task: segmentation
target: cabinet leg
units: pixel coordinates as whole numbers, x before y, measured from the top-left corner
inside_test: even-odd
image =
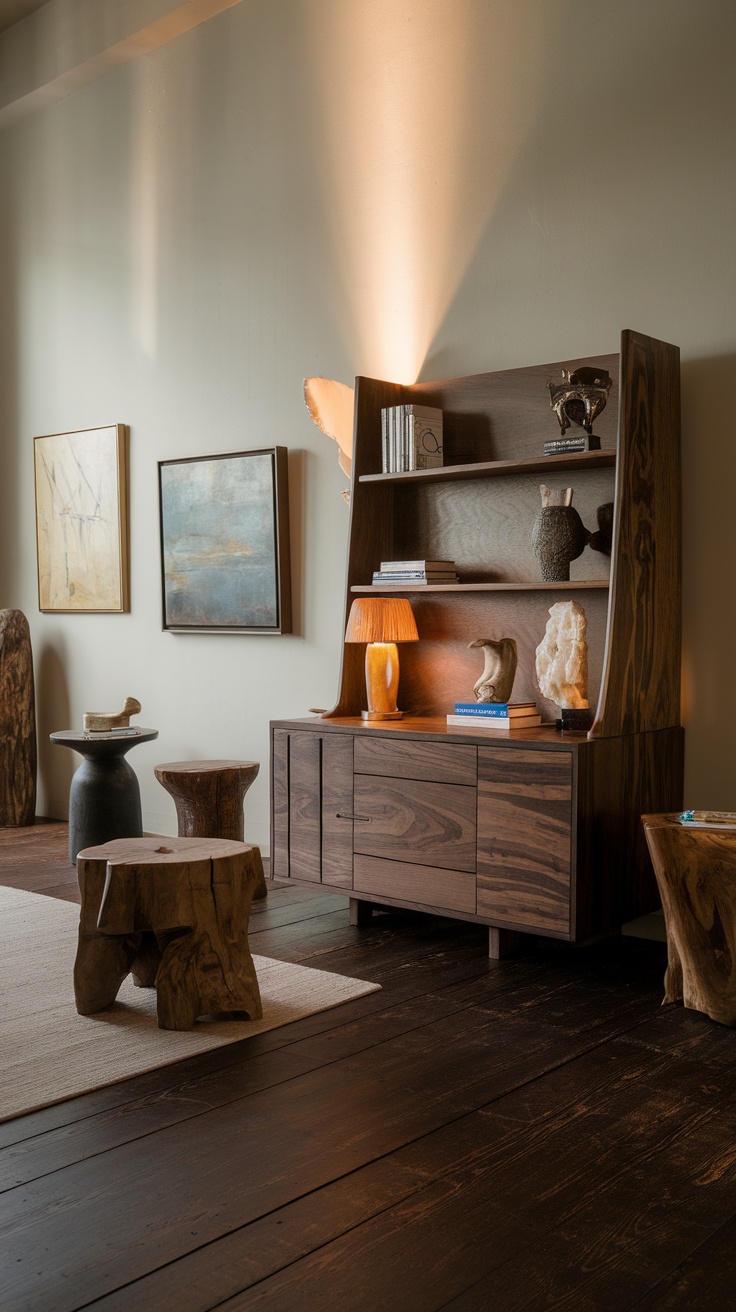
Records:
[[[373,908],[371,903],[356,899],[349,899],[349,922],[351,926],[365,926],[371,922]]]
[[[492,926],[489,929],[489,939],[488,954],[489,958],[499,960],[514,955],[522,949],[525,943],[526,935],[518,932]]]

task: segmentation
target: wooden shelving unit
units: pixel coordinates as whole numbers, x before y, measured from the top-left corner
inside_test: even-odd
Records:
[[[606,932],[657,904],[656,888],[641,831],[640,814],[673,811],[682,805],[683,734],[679,721],[680,600],[679,351],[665,343],[626,331],[618,354],[403,387],[371,379],[356,379],[356,410],[345,619],[353,596],[376,591],[408,596],[421,640],[402,647],[399,702],[408,715],[392,725],[367,727],[359,715],[365,703],[364,648],[344,643],[338,696],[334,709],[321,718],[273,725],[273,874],[350,891],[356,917],[370,902],[416,907],[488,924],[492,954],[502,953],[512,933],[544,934],[574,940]],[[514,637],[520,654],[513,699],[536,701],[547,724],[559,711],[541,697],[535,678],[535,651],[544,633],[550,605],[568,594],[583,603],[588,623],[589,695],[596,714],[589,734],[568,735],[552,728],[508,735],[448,734],[445,718],[456,700],[468,700],[481,669],[472,639]],[[595,529],[597,507],[614,502],[611,560],[588,549],[573,563],[569,584],[543,584],[531,545],[531,528],[540,507],[539,483],[574,486],[574,502],[587,528]],[[596,422],[602,451],[554,457],[540,456],[545,438],[557,431],[545,384],[562,369],[592,364],[607,369],[615,381],[606,409]],[[383,474],[381,467],[381,407],[412,401],[443,409],[446,464],[442,469]],[[372,574],[383,559],[453,559],[463,582],[450,585],[371,585]]]

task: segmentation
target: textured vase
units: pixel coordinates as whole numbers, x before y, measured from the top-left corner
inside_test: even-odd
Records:
[[[559,582],[570,581],[570,562],[580,556],[588,541],[588,534],[576,509],[570,505],[543,507],[535,522],[532,534],[532,545],[540,565],[543,582]]]

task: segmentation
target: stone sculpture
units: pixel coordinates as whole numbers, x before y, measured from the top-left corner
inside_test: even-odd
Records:
[[[29,627],[25,615],[18,609],[2,609],[0,613],[0,827],[19,827],[33,824],[35,819],[37,754],[33,665]]]
[[[84,714],[83,721],[83,731],[103,732],[129,727],[131,715],[139,714],[142,708],[141,704],[136,698],[128,697],[125,701],[122,711],[113,713],[89,712]]]
[[[554,702],[563,709],[588,710],[588,654],[586,638],[587,621],[583,607],[573,600],[555,603],[550,609],[544,638],[536,650],[536,669],[540,690],[544,697]]]
[[[513,686],[517,665],[517,644],[512,638],[504,638],[496,641],[488,638],[479,638],[469,644],[469,649],[483,649],[485,664],[483,672],[475,684],[473,689],[477,703],[504,703],[509,701]]]

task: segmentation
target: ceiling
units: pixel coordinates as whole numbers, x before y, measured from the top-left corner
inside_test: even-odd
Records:
[[[42,7],[46,0],[0,0],[0,31],[5,30],[23,18]]]

